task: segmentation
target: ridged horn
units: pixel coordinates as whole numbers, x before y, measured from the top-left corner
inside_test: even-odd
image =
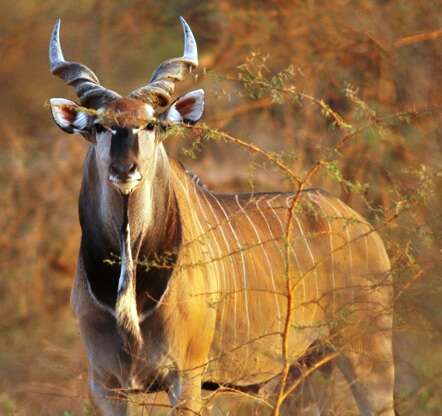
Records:
[[[196,42],[193,34],[189,26],[182,16],[180,19],[184,34],[184,52],[182,57],[167,60],[160,64],[153,74],[148,84],[137,89],[130,93],[129,97],[138,99],[151,104],[155,107],[159,106],[162,107],[167,106],[170,102],[175,89],[175,83],[182,80],[186,74],[194,68],[198,66],[198,55]]]
[[[98,108],[105,103],[120,97],[120,95],[113,91],[105,88],[101,86],[98,78],[92,70],[86,66],[76,62],[66,61],[63,55],[60,40],[60,32],[61,20],[58,18],[53,28],[49,44],[49,60],[51,73],[58,76],[68,84],[74,87],[82,105],[91,108]]]

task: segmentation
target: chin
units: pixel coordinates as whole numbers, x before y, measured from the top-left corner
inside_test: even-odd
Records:
[[[115,189],[119,191],[122,195],[128,195],[132,193],[137,187],[139,183],[139,181],[125,181],[127,182],[119,181],[110,181],[110,182]]]

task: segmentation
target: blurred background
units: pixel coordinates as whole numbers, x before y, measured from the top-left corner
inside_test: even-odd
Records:
[[[0,30],[0,143],[1,220],[0,226],[0,415],[89,415],[86,387],[86,360],[69,307],[69,292],[74,273],[80,233],[77,215],[77,202],[83,159],[88,145],[81,137],[62,133],[53,123],[46,103],[51,96],[75,99],[73,90],[48,72],[47,51],[49,37],[55,18],[62,17],[62,41],[65,57],[91,66],[105,86],[124,94],[148,81],[152,72],[162,60],[182,54],[182,34],[177,16],[185,16],[197,39],[201,65],[196,73],[178,87],[178,93],[201,87],[206,90],[206,110],[203,123],[273,152],[301,176],[320,159],[327,158],[327,165],[312,180],[310,184],[336,194],[380,228],[392,260],[396,287],[395,344],[398,407],[401,415],[442,415],[442,88],[442,6],[439,0],[333,0],[283,1],[211,0],[201,1],[95,0],[59,1],[3,0]],[[289,182],[265,161],[225,142],[205,141],[190,153],[191,139],[167,139],[167,150],[200,176],[209,188],[218,191],[291,189]]]

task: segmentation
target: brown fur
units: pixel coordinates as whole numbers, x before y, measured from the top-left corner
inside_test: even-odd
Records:
[[[114,100],[106,106],[105,115],[105,124],[117,124],[121,127],[130,128],[137,128],[146,124],[149,120],[149,114],[147,111],[146,104],[138,100],[125,97]]]

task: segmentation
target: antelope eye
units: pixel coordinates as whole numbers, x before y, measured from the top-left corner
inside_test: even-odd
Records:
[[[149,131],[153,131],[155,127],[155,123],[153,122],[151,122],[147,124],[145,128],[145,130]]]
[[[102,125],[97,123],[97,124],[94,125],[95,129],[97,133],[101,133],[105,131],[106,130]]]

